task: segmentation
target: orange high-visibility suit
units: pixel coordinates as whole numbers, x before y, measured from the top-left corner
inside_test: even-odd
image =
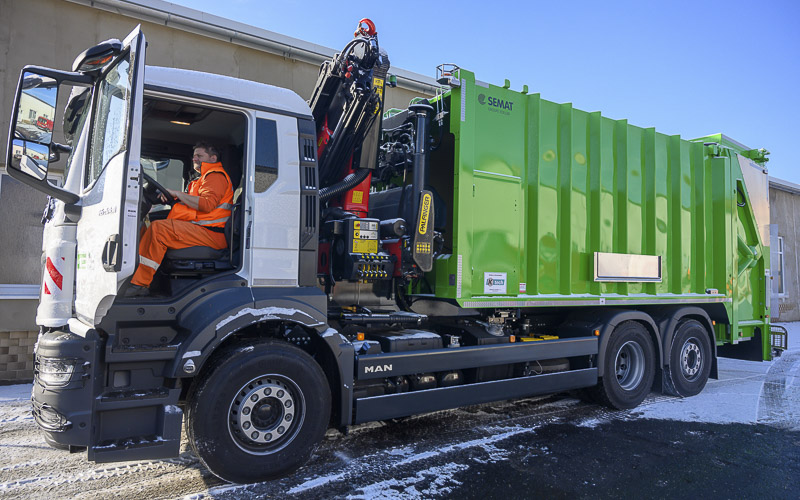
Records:
[[[221,163],[211,163],[201,163],[201,176],[189,184],[187,193],[199,197],[198,209],[196,210],[183,203],[178,203],[173,206],[167,219],[154,221],[142,236],[139,248],[139,265],[132,279],[132,284],[145,287],[149,286],[168,249],[178,249],[196,246],[204,246],[222,250],[228,246],[223,230],[226,222],[231,216],[233,197],[232,184]]]

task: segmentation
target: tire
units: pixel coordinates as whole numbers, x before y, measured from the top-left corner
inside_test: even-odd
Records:
[[[699,394],[704,388],[709,378],[712,361],[712,349],[708,332],[701,323],[695,320],[685,320],[678,325],[672,340],[669,355],[669,368],[667,372],[671,382],[668,386],[673,395],[684,397],[689,397]]]
[[[593,400],[615,409],[630,409],[639,405],[650,392],[655,374],[655,356],[653,344],[650,335],[643,325],[634,321],[628,321],[618,325],[612,333],[604,353],[604,368],[597,386],[591,391]]]
[[[314,359],[299,348],[283,342],[269,340],[229,350],[213,361],[190,394],[187,409],[187,433],[191,447],[200,460],[214,475],[229,482],[250,483],[282,476],[305,463],[326,431],[330,416],[331,398],[329,385],[323,371]]]

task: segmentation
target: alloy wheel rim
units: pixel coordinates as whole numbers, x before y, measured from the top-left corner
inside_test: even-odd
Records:
[[[634,341],[628,341],[621,346],[617,352],[615,362],[615,370],[618,383],[623,390],[630,391],[638,387],[644,377],[645,363],[645,358],[643,349],[641,345]]]
[[[275,453],[290,443],[300,430],[305,416],[305,403],[302,393],[294,382],[278,375],[263,375],[252,380],[239,389],[230,404],[228,414],[228,431],[238,447],[247,453],[261,455]]]

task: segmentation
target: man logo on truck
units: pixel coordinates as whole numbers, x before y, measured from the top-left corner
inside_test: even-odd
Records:
[[[388,372],[392,371],[393,367],[392,364],[383,365],[365,366],[365,373],[371,373]]]

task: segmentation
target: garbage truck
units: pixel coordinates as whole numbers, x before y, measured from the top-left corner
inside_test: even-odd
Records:
[[[765,150],[749,148],[722,134],[687,140],[546,100],[538,94],[483,82],[455,63],[438,66],[436,95],[415,99],[404,109],[385,109],[384,98],[393,86],[388,54],[379,45],[375,25],[362,19],[352,40],[321,67],[314,90],[307,100],[288,89],[219,75],[145,65],[146,38],[139,27],[122,40],[108,40],[79,54],[69,71],[26,65],[18,82],[8,141],[7,171],[12,177],[50,197],[44,215],[42,274],[32,412],[49,445],[85,453],[95,462],[166,458],[179,454],[183,424],[192,449],[212,474],[234,483],[276,478],[303,465],[327,430],[475,404],[568,391],[613,408],[634,409],[653,389],[683,398],[698,394],[717,373],[718,355],[760,360],[770,358],[769,215]],[[183,190],[192,177],[192,147],[199,138],[216,145],[235,194],[224,226],[227,248],[193,247],[167,250],[146,296],[127,297],[144,228],[169,215],[169,190]],[[54,118],[54,130],[34,128],[21,121],[32,101]]]

